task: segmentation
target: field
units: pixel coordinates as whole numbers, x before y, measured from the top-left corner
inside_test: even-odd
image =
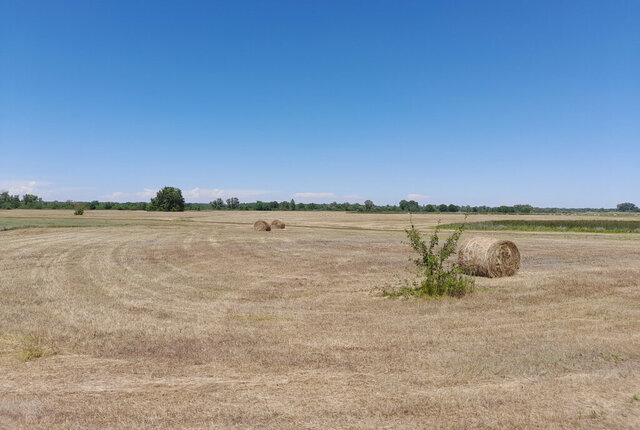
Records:
[[[640,427],[640,234],[500,231],[465,232],[512,239],[524,256],[518,276],[498,279],[477,278],[477,291],[461,299],[393,300],[381,297],[378,290],[406,276],[410,252],[403,232],[409,216],[318,212],[192,212],[175,214],[117,211],[88,211],[80,218],[67,211],[15,211],[0,211],[0,225],[12,227],[0,235],[0,428],[178,428],[581,428],[628,429]],[[462,221],[462,215],[418,215],[412,218],[419,228]],[[288,227],[283,231],[254,232],[250,225],[259,218],[284,220]],[[606,219],[602,217],[522,216],[521,220]],[[472,222],[500,221],[505,216],[477,215]]]

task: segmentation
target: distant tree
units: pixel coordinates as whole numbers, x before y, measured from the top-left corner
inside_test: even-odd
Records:
[[[401,211],[408,212],[419,212],[420,210],[420,206],[418,202],[414,200],[407,201],[402,199],[399,203],[399,207]]]
[[[460,209],[459,206],[453,204],[449,204],[447,208],[447,211],[450,212],[459,212]]]
[[[368,211],[369,212],[373,210],[375,206],[372,200],[366,200],[364,203],[366,211]]]
[[[99,201],[95,200],[89,203],[89,209],[92,210],[96,210],[99,205]]]
[[[224,202],[222,198],[218,198],[215,200],[210,202],[211,207],[214,209],[218,210],[223,209],[225,205]]]
[[[520,204],[512,206],[514,207],[515,212],[525,214],[531,213],[531,212],[533,208],[531,205],[525,204]]]
[[[496,209],[497,212],[502,213],[511,213],[515,211],[513,207],[502,205]]]
[[[626,203],[621,203],[617,205],[617,210],[623,212],[638,211],[638,207],[634,204],[629,202],[624,202]]]
[[[38,202],[39,199],[38,196],[30,194],[24,194],[23,197],[22,201],[24,205],[28,205],[33,203]]]
[[[10,195],[8,191],[5,191],[0,194],[0,208],[5,209],[14,209],[20,207],[20,199],[18,195]]]
[[[289,202],[290,210],[296,210],[296,204],[294,199],[291,199],[290,204]]]
[[[420,210],[420,206],[418,202],[414,200],[410,200],[408,203],[409,211],[412,212],[419,212]]]
[[[446,212],[448,210],[448,206],[445,204],[440,204],[438,207],[438,211],[441,212]]]
[[[226,200],[227,206],[230,209],[237,209],[239,205],[239,199],[236,197],[232,197]]]
[[[432,204],[428,204],[424,206],[424,211],[427,212],[434,212],[436,211],[436,207]]]
[[[280,210],[290,210],[290,206],[289,202],[285,201],[283,201],[279,203],[278,208]]]
[[[151,204],[149,210],[158,211],[184,211],[185,201],[181,191],[179,188],[171,187],[165,187],[158,191],[156,197],[151,199]]]

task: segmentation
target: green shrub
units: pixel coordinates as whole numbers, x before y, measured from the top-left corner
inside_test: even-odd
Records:
[[[81,206],[76,206],[74,211],[74,215],[83,215],[84,211],[84,208]]]
[[[464,229],[464,223],[448,238],[440,249],[436,251],[439,241],[440,224],[436,227],[431,235],[428,245],[411,222],[411,228],[406,231],[412,249],[420,255],[416,258],[409,259],[416,265],[416,279],[412,281],[405,280],[400,287],[383,290],[383,295],[389,297],[417,297],[422,298],[447,296],[460,297],[473,291],[475,282],[472,278],[464,275],[462,268],[447,262],[448,258],[455,253],[457,244]]]

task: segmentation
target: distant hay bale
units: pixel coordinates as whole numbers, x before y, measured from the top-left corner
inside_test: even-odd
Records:
[[[518,248],[513,242],[486,237],[474,237],[462,244],[458,253],[458,264],[465,269],[467,273],[477,276],[483,276],[492,278],[496,277],[511,276],[517,272],[520,266],[520,254]]]
[[[285,223],[277,219],[272,221],[271,226],[272,229],[285,229]]]
[[[263,220],[259,220],[254,223],[254,230],[257,231],[269,231],[271,230],[271,226],[265,221]]]

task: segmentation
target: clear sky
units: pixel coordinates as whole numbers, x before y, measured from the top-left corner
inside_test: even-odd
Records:
[[[49,199],[142,201],[163,185],[179,186],[191,202],[238,196],[240,200],[355,201],[370,199],[380,204],[413,198],[423,203],[500,204],[530,203],[537,206],[612,207],[625,200],[640,203],[640,1],[344,1],[52,1],[0,0],[0,188],[16,193],[33,192]]]

